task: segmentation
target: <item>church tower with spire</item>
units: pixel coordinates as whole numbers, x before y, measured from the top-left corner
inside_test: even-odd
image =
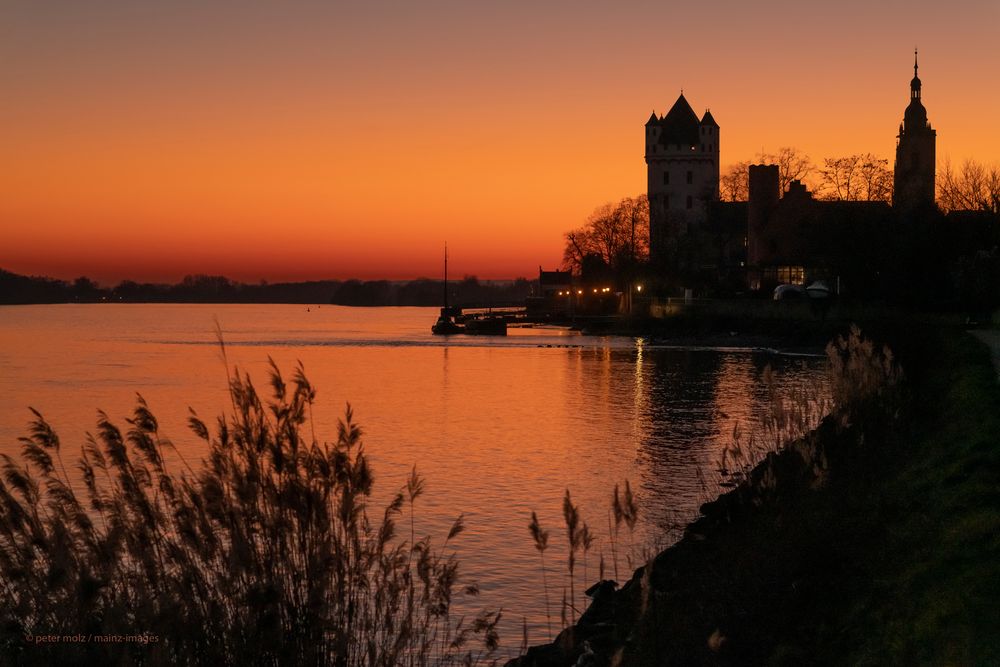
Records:
[[[921,81],[918,76],[917,50],[914,54],[914,76],[910,85],[910,101],[904,113],[904,119],[899,128],[894,171],[893,206],[898,209],[912,210],[918,208],[925,208],[934,206],[935,196],[936,133],[928,121],[927,112],[921,101]]]
[[[704,221],[707,214],[708,202],[719,199],[719,126],[708,109],[700,120],[682,93],[666,115],[658,117],[654,111],[645,124],[645,159],[647,166],[647,189],[650,211],[650,259],[655,264],[665,264],[677,247],[678,239]]]

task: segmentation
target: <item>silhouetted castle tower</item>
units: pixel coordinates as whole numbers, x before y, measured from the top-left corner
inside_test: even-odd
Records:
[[[893,207],[910,209],[933,206],[935,197],[936,131],[931,128],[927,118],[927,112],[921,101],[921,82],[918,76],[917,52],[915,49],[914,76],[911,82],[910,102],[904,113],[904,121],[900,125],[894,170]]]
[[[668,259],[678,237],[705,220],[708,201],[719,198],[719,126],[708,110],[700,121],[682,93],[667,114],[658,118],[654,111],[645,125],[645,160],[647,164],[647,191],[650,207],[650,258],[655,263],[661,263]]]

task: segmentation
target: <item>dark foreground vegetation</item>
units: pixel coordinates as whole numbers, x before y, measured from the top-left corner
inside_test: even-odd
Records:
[[[1000,392],[986,348],[962,332],[897,323],[878,327],[874,337],[891,345],[906,376],[896,383],[895,361],[874,346],[851,358],[851,342],[833,351],[845,363],[834,386],[835,411],[817,430],[767,458],[737,488],[702,507],[704,517],[689,526],[678,544],[654,557],[618,590],[612,581],[593,586],[588,611],[550,645],[536,647],[511,664],[520,667],[550,665],[1000,665],[1000,447]]]
[[[451,613],[454,598],[478,593],[474,586],[459,586],[458,564],[448,544],[462,531],[461,516],[441,543],[414,534],[412,519],[423,485],[416,472],[388,506],[373,512],[369,502],[374,479],[349,407],[333,443],[318,441],[310,422],[315,392],[299,368],[288,385],[272,363],[270,402],[263,403],[249,378],[234,371],[229,385],[233,412],[210,427],[191,412],[190,428],[204,443],[207,459],[191,468],[158,432],[157,421],[141,397],[124,433],[101,414],[95,435],[88,437],[78,458],[64,451],[59,438],[37,412],[20,461],[4,456],[0,486],[0,661],[4,664],[171,665],[331,665],[335,666],[489,664],[497,644],[498,612],[462,619]],[[399,537],[396,526],[401,518],[409,524]]]
[[[220,276],[199,275],[187,276],[178,284],[139,283],[127,280],[112,287],[102,287],[85,276],[72,281],[19,275],[0,269],[0,304],[97,303],[271,303],[331,304],[353,306],[441,306],[443,298],[443,281],[424,278],[411,281],[361,280],[338,281],[332,280],[285,283],[243,283]],[[499,306],[521,304],[537,289],[537,282],[522,278],[511,281],[479,281],[475,276],[467,276],[463,279],[449,282],[449,299],[453,305]]]

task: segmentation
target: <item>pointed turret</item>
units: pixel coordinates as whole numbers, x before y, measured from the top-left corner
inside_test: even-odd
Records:
[[[921,128],[927,125],[927,112],[921,101],[921,82],[917,74],[918,69],[917,54],[916,48],[914,54],[914,76],[910,84],[911,93],[910,98],[910,102],[904,113],[904,124],[907,129],[914,129]]]
[[[650,118],[647,120],[646,125],[648,127],[652,125],[656,125],[659,121],[656,114],[654,110],[651,114]]]
[[[915,47],[914,56],[914,76],[911,82],[911,99],[920,99],[921,82],[918,76],[918,62],[917,57],[918,53]]]
[[[700,124],[697,116],[684,96],[683,91],[661,122],[662,129],[658,142],[663,145],[695,146],[699,140],[699,132]]]
[[[719,126],[712,115],[710,110],[706,109],[706,111],[701,120],[700,123],[702,126],[719,128]]]

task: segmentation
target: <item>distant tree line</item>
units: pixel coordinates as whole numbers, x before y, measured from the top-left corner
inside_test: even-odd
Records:
[[[273,303],[332,304],[362,306],[438,306],[443,300],[443,282],[439,280],[419,279],[410,282],[368,281],[312,281],[289,283],[241,283],[222,276],[198,275],[187,276],[178,284],[142,283],[126,280],[113,287],[102,287],[89,278],[83,277],[70,281],[20,275],[0,269],[0,304],[85,303],[110,302],[139,303]],[[523,278],[502,282],[482,282],[471,276],[449,284],[449,298],[453,304],[500,305],[524,301],[538,282]]]
[[[382,280],[369,281],[349,280],[338,284],[330,301],[337,305],[360,306],[441,306],[444,299],[444,281],[423,278],[404,283],[399,283]],[[460,280],[448,282],[448,302],[454,306],[504,306],[523,305],[527,297],[537,292],[537,281],[520,278],[513,281],[480,281],[476,276],[467,276]]]

